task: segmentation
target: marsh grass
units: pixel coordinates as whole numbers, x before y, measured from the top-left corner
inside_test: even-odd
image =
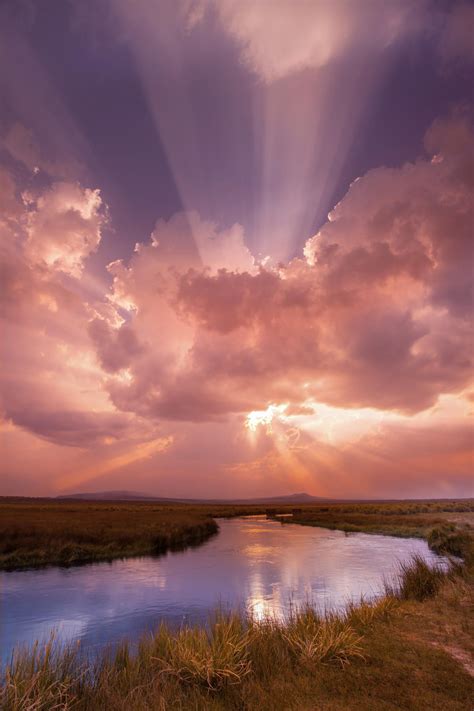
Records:
[[[20,649],[15,652],[5,671],[0,699],[2,709],[20,711],[37,711],[72,708],[76,702],[86,670],[79,658],[79,647],[75,645],[65,646],[58,644],[53,635],[45,645],[41,645],[37,642],[29,649]]]
[[[367,503],[315,505],[294,509],[291,517],[279,519],[282,525],[295,524],[321,527],[348,532],[389,535],[403,537],[414,537],[426,539],[430,548],[436,552],[466,558],[473,556],[473,552],[474,500],[468,499],[460,501],[394,502]]]
[[[294,523],[348,531],[425,538],[434,551],[466,558],[473,555],[472,530],[474,523],[474,500],[453,501],[338,503],[304,505],[298,508],[286,504],[274,510],[264,505],[201,504],[168,504],[164,503],[27,499],[0,497],[0,569],[8,570],[53,564],[68,565],[125,557],[161,553],[200,544],[219,530],[215,518],[262,514],[272,517],[278,513],[287,513],[291,516],[276,519],[283,525]],[[456,516],[458,527],[452,520]]]
[[[473,560],[473,544],[471,530],[457,530],[453,523],[432,528],[427,535],[427,542],[431,549],[438,553],[455,556],[461,558],[469,562]]]
[[[249,655],[250,639],[250,630],[239,616],[233,615],[226,617],[220,614],[209,631],[203,628],[183,628],[173,635],[165,627],[160,632],[163,650],[161,657],[152,657],[160,665],[160,674],[171,675],[184,684],[199,684],[213,692],[228,684],[240,684],[245,676],[251,672],[251,664]]]
[[[297,615],[295,620],[290,622],[283,635],[289,647],[291,653],[297,660],[306,665],[333,663],[344,666],[357,657],[364,659],[361,643],[362,637],[357,635],[344,616],[328,615],[322,618],[309,610]]]
[[[417,557],[400,568],[397,587],[393,586],[386,596],[372,602],[351,603],[339,614],[318,611],[308,605],[292,610],[284,621],[271,616],[258,619],[254,616],[217,611],[206,627],[184,626],[175,631],[163,624],[152,634],[144,635],[136,646],[125,641],[113,650],[105,650],[98,659],[88,660],[77,645],[62,646],[53,638],[45,645],[17,651],[2,674],[0,707],[6,711],[44,711],[52,709],[87,711],[109,710],[233,709],[307,708],[296,704],[299,699],[328,694],[343,702],[327,707],[337,709],[374,708],[378,706],[350,706],[346,698],[358,675],[365,680],[364,694],[376,700],[381,693],[378,666],[382,664],[389,694],[392,674],[396,677],[407,664],[402,652],[404,643],[395,633],[403,604],[438,595],[439,605],[450,606],[453,615],[470,591],[469,583],[452,572],[426,567]],[[427,679],[439,667],[438,652],[419,647],[416,653]],[[448,664],[450,672],[463,687],[459,694],[466,699],[470,688],[462,672]],[[295,688],[295,700],[281,707],[280,688],[287,688]],[[443,708],[459,710],[468,707],[449,701],[452,690],[449,685]],[[408,703],[401,708],[418,709]]]
[[[70,565],[117,558],[150,554],[160,554],[170,550],[179,550],[189,546],[198,545],[218,531],[218,524],[203,510],[136,503],[98,502],[59,502],[27,503],[26,502],[0,503],[0,568],[9,570],[53,564]]]
[[[385,592],[388,598],[397,598],[400,600],[411,600],[422,601],[435,595],[439,590],[441,586],[452,574],[458,568],[452,565],[447,569],[442,568],[439,564],[429,565],[421,555],[413,555],[410,560],[398,562],[398,569],[394,580],[389,581],[385,580]]]
[[[230,686],[242,685],[246,677],[256,675],[251,660],[258,654],[254,643],[269,661],[272,656],[276,629],[272,627],[271,637],[265,637],[259,625],[243,626],[239,618],[232,617],[217,624],[210,633],[200,628],[187,628],[174,633],[162,627],[152,639],[142,640],[138,654],[133,655],[125,642],[111,657],[102,659],[90,668],[86,668],[78,649],[55,648],[52,642],[48,644],[46,650],[39,651],[38,646],[17,656],[6,672],[0,699],[1,708],[7,711],[42,711],[47,709],[106,708],[117,695],[121,700],[136,698],[141,702],[152,693],[155,698],[170,691],[184,698],[191,692],[221,694]],[[345,633],[343,622],[337,632],[333,622],[328,625],[322,623],[314,630],[304,632],[294,627],[287,633],[277,633],[279,647],[283,646],[287,663],[296,672],[299,667],[314,668],[320,663],[336,661],[346,663],[354,656],[354,634],[350,631]],[[273,662],[269,667],[275,676],[276,667]]]
[[[172,689],[174,694],[185,694],[194,691],[220,695],[230,687],[242,685],[247,678],[270,679],[282,668],[313,673],[321,665],[346,666],[355,659],[363,660],[362,636],[353,629],[346,615],[321,615],[308,607],[298,611],[294,611],[284,623],[270,616],[258,620],[250,615],[216,613],[215,618],[207,628],[185,626],[175,632],[162,624],[153,635],[143,635],[134,653],[126,640],[113,651],[106,651],[99,660],[87,663],[78,646],[60,646],[53,637],[44,647],[36,643],[31,649],[17,651],[4,673],[0,707],[6,711],[41,711],[48,709],[94,708],[94,702],[99,709],[117,694],[122,698],[143,698],[153,694],[163,694]]]
[[[387,622],[396,612],[399,608],[399,600],[392,594],[390,590],[387,590],[385,596],[375,600],[368,602],[362,598],[357,604],[353,602],[349,602],[346,608],[346,617],[349,623],[356,629],[368,629],[374,624],[379,621]]]
[[[174,631],[163,625],[134,644],[125,641],[113,650],[105,650],[98,659],[90,660],[78,646],[61,646],[55,640],[18,651],[1,674],[0,709],[7,711],[191,711],[260,711],[318,709],[334,711],[390,711],[395,708],[410,711],[472,711],[473,681],[459,659],[472,649],[473,561],[472,502],[411,503],[335,505],[303,507],[292,515],[293,522],[366,532],[424,536],[434,550],[462,557],[465,564],[453,563],[449,570],[433,568],[417,557],[403,566],[386,586],[384,598],[349,604],[341,615],[325,614],[308,606],[292,611],[284,622],[270,616],[262,618],[218,612],[207,627],[184,627]],[[66,564],[148,553],[198,544],[218,528],[212,517],[262,513],[259,507],[209,506],[165,506],[146,504],[73,502],[40,504],[24,502],[0,504],[0,568],[60,562]],[[448,521],[451,515],[461,516],[461,530]]]

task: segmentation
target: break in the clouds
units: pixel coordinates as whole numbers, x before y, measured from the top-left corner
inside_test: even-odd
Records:
[[[472,61],[463,31],[472,18],[472,6],[463,2],[444,12],[428,3],[364,3],[360,13],[349,3],[287,3],[205,2],[162,4],[161,29],[154,40],[158,18],[151,2],[101,4],[69,18],[75,34],[84,26],[98,29],[96,41],[110,42],[111,26],[117,34],[121,63],[130,61],[152,125],[163,145],[163,172],[153,176],[139,171],[115,184],[107,169],[118,157],[105,157],[102,167],[90,159],[95,132],[90,116],[82,122],[73,89],[64,102],[59,92],[60,76],[51,77],[17,18],[12,26],[22,41],[5,49],[25,59],[5,80],[10,110],[1,121],[0,222],[2,269],[2,401],[5,493],[53,493],[74,489],[131,488],[178,496],[245,496],[306,490],[315,494],[353,497],[469,494],[472,463],[470,413],[474,390],[472,379],[472,256],[474,136],[469,108],[462,104],[431,116],[410,160],[378,162],[340,182],[365,112],[388,74],[414,42],[430,41],[437,81],[449,82]],[[209,127],[202,122],[205,102],[213,102],[195,59],[209,52],[222,58],[222,77],[216,68],[216,87],[228,76],[228,100],[241,96],[233,74],[248,81],[246,98],[260,96],[252,155],[261,157],[260,167],[244,163],[250,147],[243,114],[207,113]],[[145,195],[159,196],[170,179],[181,200],[155,212],[147,231],[121,232],[122,203],[135,196],[136,224]],[[40,105],[37,118],[15,82],[27,79],[57,110],[48,123],[48,107]],[[327,218],[309,229],[324,202],[322,195],[338,195]],[[254,215],[234,213],[246,190],[253,190]],[[214,139],[223,148],[222,157],[204,155]],[[128,156],[127,140],[120,140],[120,152]],[[114,73],[112,58],[102,74]],[[332,116],[341,92],[340,114]],[[81,52],[91,51],[84,36]],[[118,128],[110,118],[109,134]]]
[[[260,265],[256,272],[223,263],[219,270],[199,266],[190,258],[177,266],[180,255],[169,261],[169,243],[177,245],[186,230],[184,215],[155,231],[150,245],[140,245],[127,266],[119,262],[108,267],[114,275],[112,300],[129,306],[129,319],[114,332],[101,320],[92,323],[92,334],[104,366],[111,371],[111,354],[116,356],[115,370],[127,368],[127,380],[111,380],[107,387],[117,408],[159,418],[200,421],[251,410],[264,410],[272,403],[286,402],[301,405],[312,400],[339,407],[372,407],[412,414],[435,405],[441,394],[463,392],[472,376],[471,339],[472,276],[471,271],[473,137],[465,117],[435,122],[425,136],[430,156],[397,169],[378,168],[356,181],[331,213],[327,224],[305,244],[305,257],[273,269]],[[227,233],[221,236],[211,227],[210,241],[229,240]],[[163,244],[155,237],[162,230]]]
[[[206,13],[215,12],[224,28],[239,46],[243,62],[266,82],[273,82],[305,69],[320,68],[358,54],[374,54],[418,31],[423,20],[428,3],[422,0],[412,5],[401,0],[393,0],[389,3],[368,2],[359,5],[347,0],[335,2],[301,2],[296,12],[293,0],[279,0],[275,3],[264,2],[255,3],[250,0],[199,0],[183,5],[188,11],[188,20],[191,27],[204,19]]]

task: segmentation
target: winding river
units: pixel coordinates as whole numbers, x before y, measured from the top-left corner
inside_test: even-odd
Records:
[[[381,594],[384,579],[394,575],[398,563],[417,553],[433,563],[446,561],[430,551],[425,541],[364,534],[352,534],[305,526],[287,525],[259,516],[219,521],[220,532],[199,547],[158,557],[142,557],[68,568],[52,567],[43,569],[0,573],[0,648],[3,661],[10,657],[13,647],[47,639],[54,628],[61,641],[81,640],[81,647],[93,651],[126,637],[135,639],[146,630],[152,630],[162,619],[172,625],[205,621],[218,605],[228,608],[249,608],[257,617],[270,613],[283,617],[292,606],[308,602],[327,609],[341,608],[351,599],[368,598]]]

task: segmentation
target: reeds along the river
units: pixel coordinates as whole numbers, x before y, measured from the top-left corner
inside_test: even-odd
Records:
[[[380,634],[385,634],[384,625],[391,616],[396,615],[401,600],[411,599],[420,600],[433,595],[452,573],[428,566],[419,556],[401,566],[397,582],[387,587],[386,595],[372,603],[362,601],[358,604],[351,603],[341,614],[321,613],[307,605],[291,612],[285,622],[270,616],[257,619],[251,615],[216,612],[210,624],[200,627],[184,626],[175,631],[162,624],[154,633],[143,636],[137,646],[125,641],[113,651],[107,650],[96,660],[88,660],[77,645],[61,646],[53,637],[44,647],[36,644],[30,649],[17,651],[2,674],[0,707],[6,711],[42,711],[48,709],[86,709],[123,708],[123,699],[129,699],[131,708],[168,708],[166,699],[182,696],[189,700],[193,695],[211,694],[214,699],[227,697],[231,689],[252,681],[263,684],[274,680],[279,668],[295,674],[315,673],[318,668],[330,666],[343,670],[354,662],[365,664],[366,655],[365,636],[372,633],[377,624],[381,625]]]

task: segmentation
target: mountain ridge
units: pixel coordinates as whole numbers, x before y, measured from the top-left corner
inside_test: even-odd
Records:
[[[248,498],[201,498],[167,497],[157,496],[141,492],[137,492],[124,490],[111,490],[113,491],[91,492],[79,492],[57,496],[56,499],[65,500],[117,501],[150,501],[168,503],[197,503],[234,504],[238,503],[249,504],[254,503],[258,504],[263,503],[306,503],[326,501],[330,501],[332,499],[321,497],[315,497],[305,492],[301,492],[288,495]]]

